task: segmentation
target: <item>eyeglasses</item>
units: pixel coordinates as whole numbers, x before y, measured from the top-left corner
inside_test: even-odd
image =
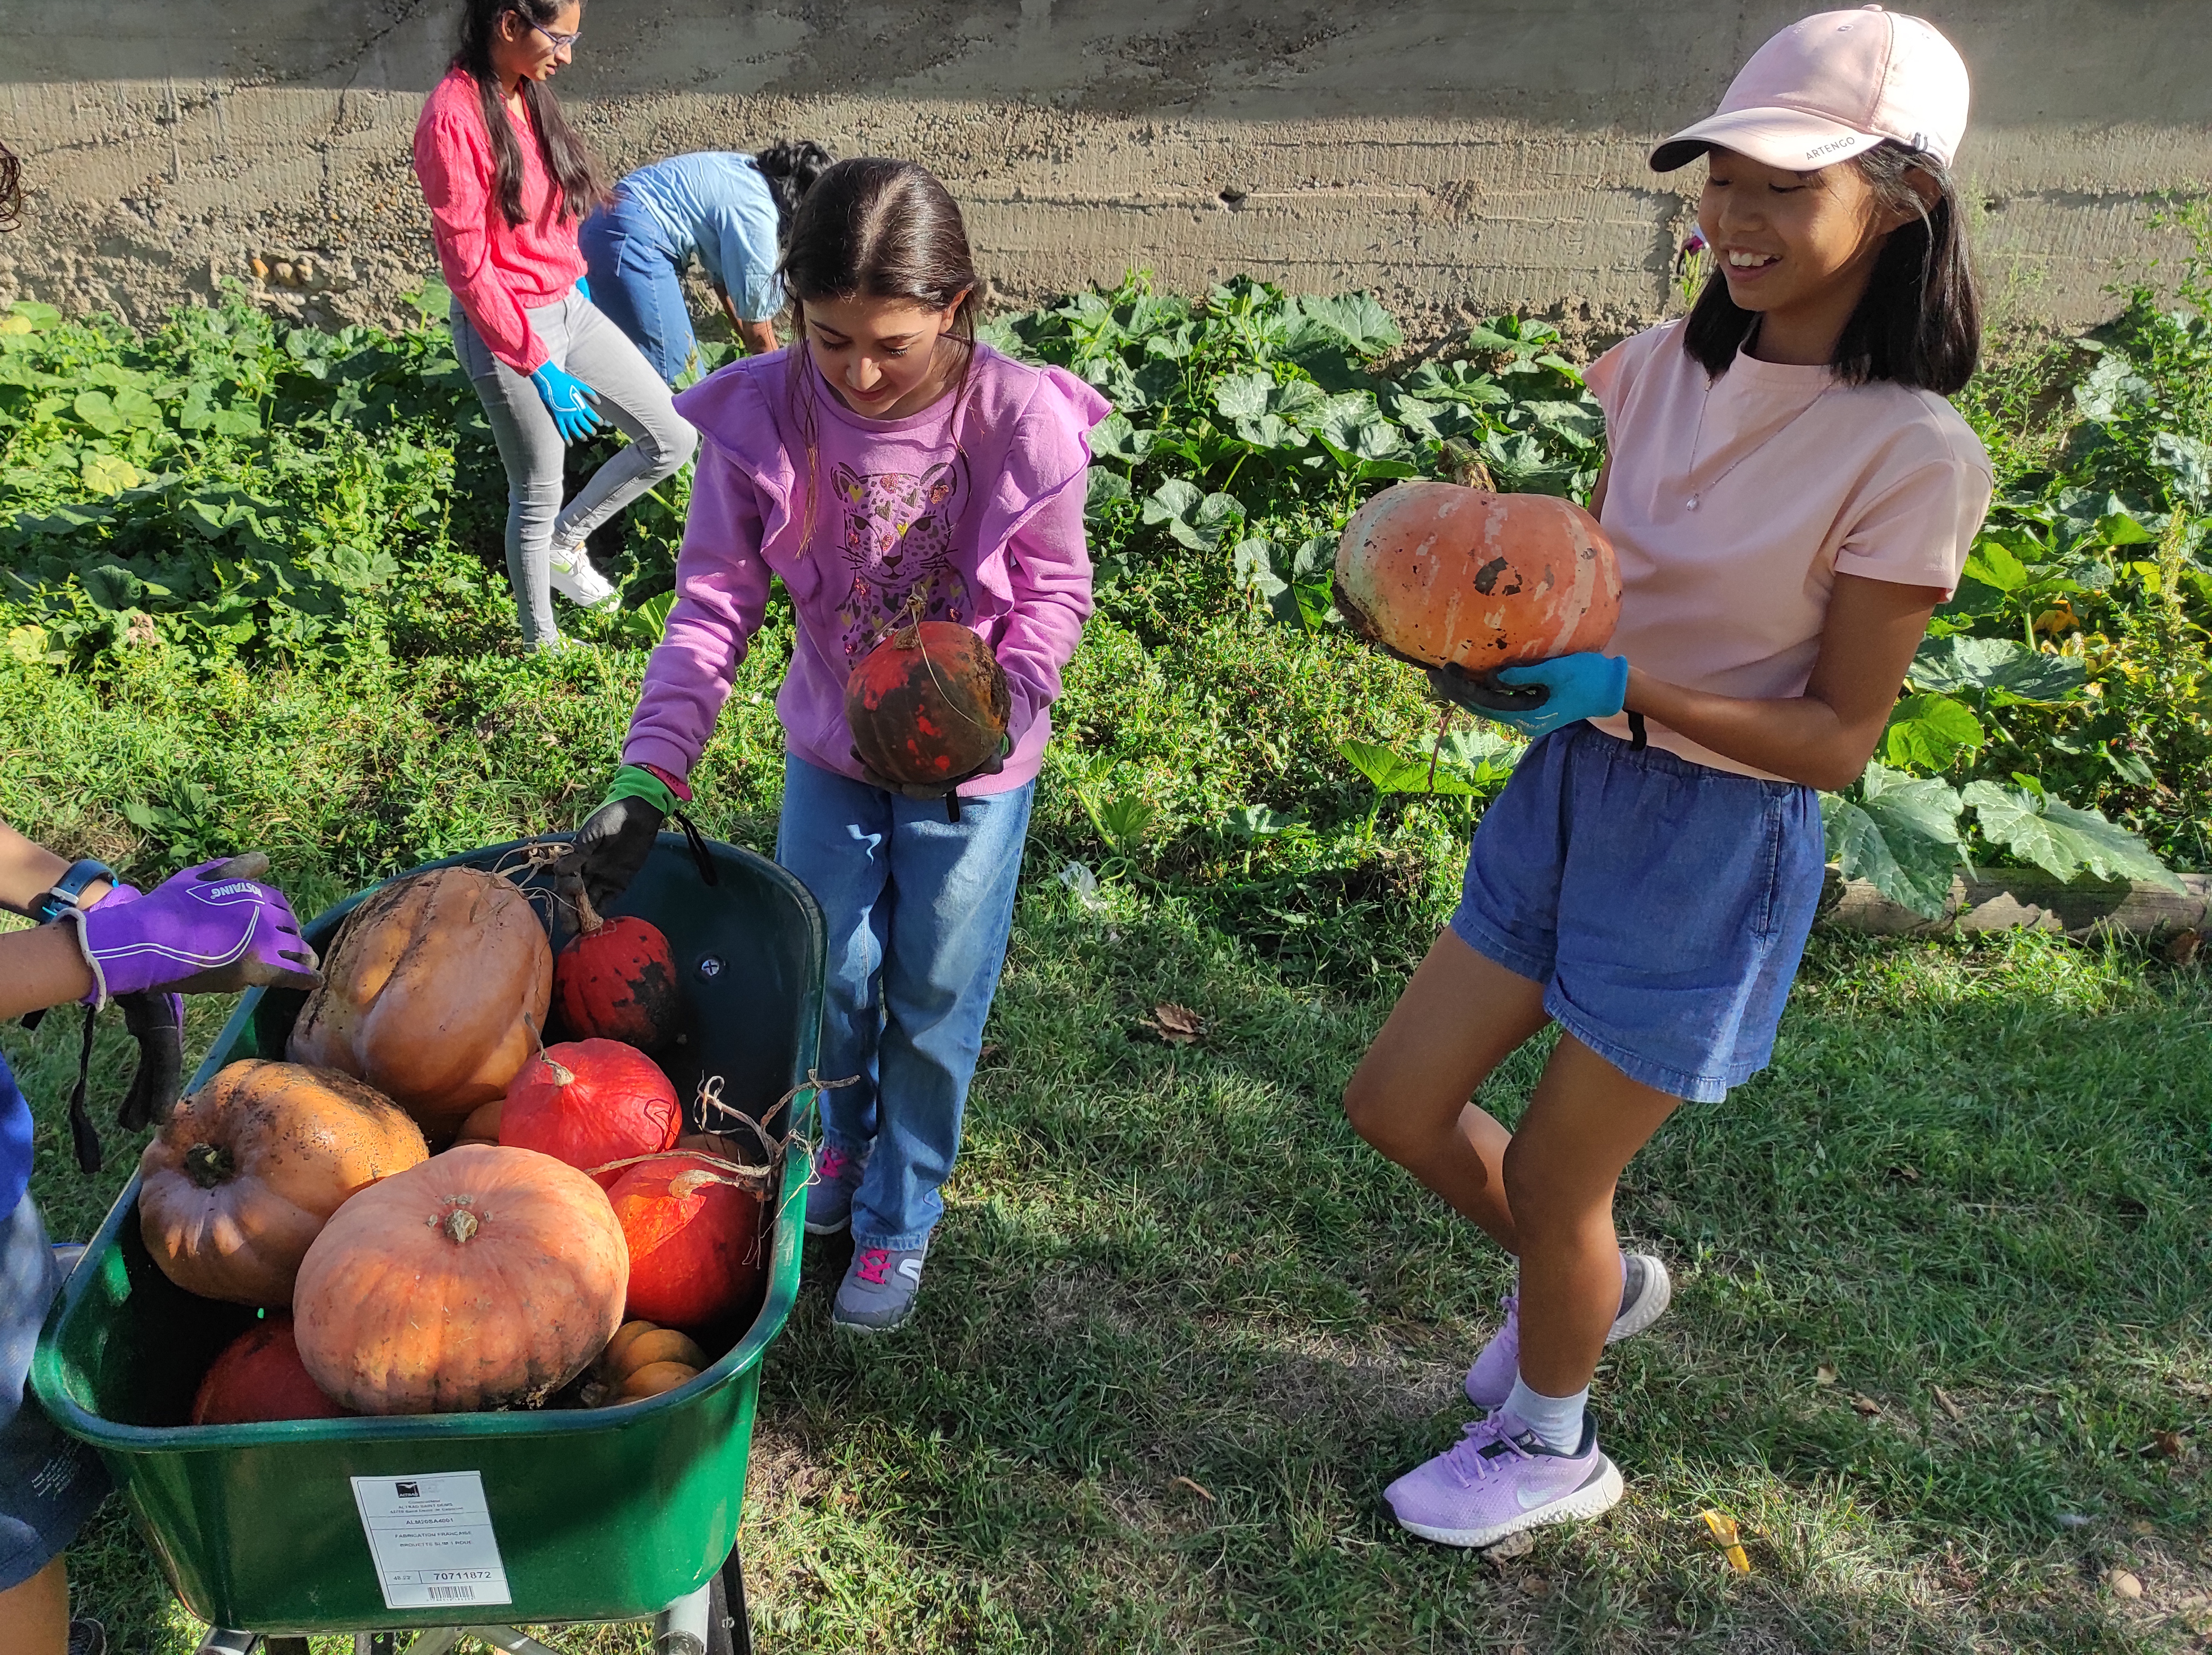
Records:
[[[532,21],[532,27],[544,36],[552,45],[556,52],[572,48],[581,39],[581,31],[562,33],[554,32]]]

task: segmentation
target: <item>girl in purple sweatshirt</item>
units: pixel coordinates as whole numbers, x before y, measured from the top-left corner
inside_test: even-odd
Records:
[[[1096,391],[1063,370],[1019,364],[973,338],[978,282],[959,210],[934,175],[914,162],[860,158],[830,167],[794,212],[780,272],[801,326],[798,344],[726,367],[676,399],[703,439],[671,610],[607,800],[581,828],[569,861],[596,905],[617,897],[642,864],[708,738],[778,575],[791,596],[798,635],[776,706],[788,739],[776,859],[805,883],[825,910],[829,964],[819,1069],[860,1083],[823,1093],[823,1138],[805,1220],[810,1232],[852,1230],[855,1251],[832,1311],[838,1325],[870,1331],[896,1327],[912,1310],[1007,940],[1025,831],[1054,699],[1092,600],[1084,525],[1088,432],[1109,410]],[[973,628],[994,650],[1012,695],[1008,750],[978,771],[931,789],[890,788],[858,763],[843,711],[843,686],[855,663],[915,612]]]

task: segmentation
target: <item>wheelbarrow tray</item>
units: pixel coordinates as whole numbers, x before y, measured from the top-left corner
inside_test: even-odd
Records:
[[[763,1354],[784,1324],[799,1287],[806,1156],[786,1156],[762,1307],[736,1345],[696,1379],[659,1397],[620,1408],[357,1418],[202,1427],[184,1425],[201,1375],[257,1312],[187,1295],[159,1271],[141,1239],[134,1173],[50,1315],[33,1361],[33,1382],[40,1402],[64,1432],[96,1449],[186,1608],[210,1624],[282,1635],[510,1622],[611,1622],[649,1616],[711,1579],[738,1535]],[[722,1074],[724,1098],[760,1118],[791,1093],[771,1132],[810,1117],[823,976],[823,928],[818,907],[797,879],[754,853],[708,842],[718,882],[708,887],[683,837],[665,833],[616,912],[647,916],[668,935],[687,1001],[685,1038],[668,1068],[682,1097],[693,1098],[702,1073]],[[350,1481],[477,1472],[512,1602],[494,1614],[480,1601],[388,1609]],[[197,1088],[227,1062],[279,1056],[304,995],[258,989],[246,994],[192,1083]],[[319,950],[366,891],[328,910],[305,929]],[[507,844],[428,865],[492,867],[512,858]]]

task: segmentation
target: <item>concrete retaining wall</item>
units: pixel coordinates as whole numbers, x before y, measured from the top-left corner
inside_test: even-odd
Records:
[[[1802,7],[1773,0],[1482,0],[1288,5],[1170,0],[820,0],[770,7],[701,0],[592,0],[577,64],[559,83],[572,111],[618,169],[686,148],[753,147],[785,132],[820,137],[837,152],[911,154],[938,169],[968,207],[980,262],[1004,298],[1023,301],[1145,266],[1181,289],[1243,269],[1306,289],[1371,287],[1419,332],[1504,307],[1556,308],[1608,332],[1662,313],[1697,167],[1662,179],[1642,161],[1652,137],[1709,109],[1741,58]],[[308,257],[308,283],[262,289],[268,303],[322,321],[385,315],[434,265],[407,156],[414,115],[450,51],[449,0],[0,0],[0,133],[25,157],[33,192],[26,228],[0,240],[0,293],[145,319],[263,261]],[[2179,248],[2149,225],[2163,196],[2212,184],[2212,77],[2203,71],[2206,0],[1943,0],[1923,9],[1962,48],[1976,76],[1976,123],[1960,165],[1973,192],[1987,284],[2003,311],[2076,324],[2110,312],[2106,287]]]

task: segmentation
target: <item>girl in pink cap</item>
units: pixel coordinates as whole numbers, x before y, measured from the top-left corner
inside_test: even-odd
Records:
[[[1767,42],[1738,75],[1717,113],[1654,150],[1656,170],[1706,160],[1697,223],[1717,266],[1688,317],[1636,335],[1603,356],[1586,377],[1608,417],[1610,458],[1590,501],[1619,552],[1625,593],[1613,654],[1580,653],[1496,675],[1527,704],[1506,713],[1455,672],[1434,676],[1440,693],[1525,732],[1533,743],[1474,838],[1460,907],[1404,992],[1345,1093],[1355,1128],[1516,1256],[1519,1287],[1465,1384],[1485,1414],[1455,1446],[1391,1483],[1384,1498],[1403,1527],[1442,1543],[1483,1548],[1519,1530],[1595,1516],[1621,1498],[1621,1474],[1597,1445],[1585,1402],[1602,1347],[1650,1326],[1671,1293],[1663,1263],[1618,1247],[1611,1203],[1621,1170],[1683,1100],[1716,1102],[1765,1066],[1821,889],[1826,848],[1816,789],[1847,787],[1869,760],[1933,610],[1954,588],[1992,490],[1986,454],[1947,400],[1975,371],[1980,326],[1950,167],[1967,118],[1967,74],[1955,50],[1927,23],[1873,8],[1811,15]],[[1504,1057],[1550,1023],[1561,1033],[1516,1131],[1468,1101]]]

